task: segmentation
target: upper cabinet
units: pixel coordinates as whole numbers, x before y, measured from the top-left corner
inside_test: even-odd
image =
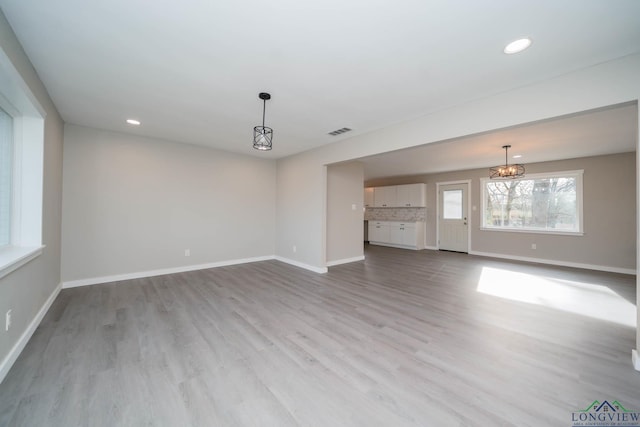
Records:
[[[386,186],[384,187],[374,187],[374,207],[397,207],[397,186]]]
[[[365,188],[365,207],[426,207],[426,184],[421,183],[402,185],[395,186],[373,187]]]
[[[402,207],[426,207],[426,184],[422,183],[402,185],[397,186],[397,206]]]
[[[374,188],[372,187],[367,187],[369,188],[365,188],[364,197],[364,206],[367,207],[374,207]]]

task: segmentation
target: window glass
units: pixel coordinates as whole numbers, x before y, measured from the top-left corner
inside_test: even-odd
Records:
[[[463,205],[463,190],[443,190],[443,219],[462,219]]]
[[[12,185],[12,169],[13,147],[13,119],[4,110],[0,109],[0,246],[8,245],[10,242],[11,213]]]
[[[538,175],[529,178],[514,180],[483,180],[483,228],[559,232],[581,232],[581,172],[577,173],[561,173],[554,175]]]

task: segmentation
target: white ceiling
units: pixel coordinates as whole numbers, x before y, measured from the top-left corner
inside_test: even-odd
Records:
[[[274,159],[300,152],[416,117],[640,51],[640,0],[544,0],[530,1],[502,0],[468,1],[434,0],[333,0],[311,1],[289,0],[155,0],[0,0],[0,5],[66,122],[205,146]],[[252,127],[261,123],[262,103],[257,96],[260,91],[269,91],[273,98],[267,102],[266,124],[274,129],[274,150],[266,153],[251,149]],[[524,35],[533,38],[532,48],[509,57],[501,52],[506,43]],[[326,133],[346,126],[355,130],[335,138]],[[494,160],[501,156],[498,142],[486,150]],[[124,123],[130,117],[143,121],[137,129]],[[508,132],[501,137],[522,141]],[[535,158],[532,144],[526,154]]]

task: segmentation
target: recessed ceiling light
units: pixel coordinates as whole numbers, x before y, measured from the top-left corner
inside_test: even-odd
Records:
[[[513,158],[516,159],[518,158],[522,158],[522,155],[514,155]]]
[[[528,48],[532,44],[532,40],[528,38],[521,38],[510,43],[504,48],[503,52],[506,54],[514,54],[522,51]]]
[[[133,119],[127,119],[126,122],[131,125],[135,125],[137,126],[141,124],[141,122],[137,120]]]

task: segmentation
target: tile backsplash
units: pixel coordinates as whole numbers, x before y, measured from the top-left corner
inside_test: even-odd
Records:
[[[423,207],[419,208],[366,208],[364,216],[364,220],[395,221],[410,221],[414,222],[421,221],[426,221],[426,208]]]

